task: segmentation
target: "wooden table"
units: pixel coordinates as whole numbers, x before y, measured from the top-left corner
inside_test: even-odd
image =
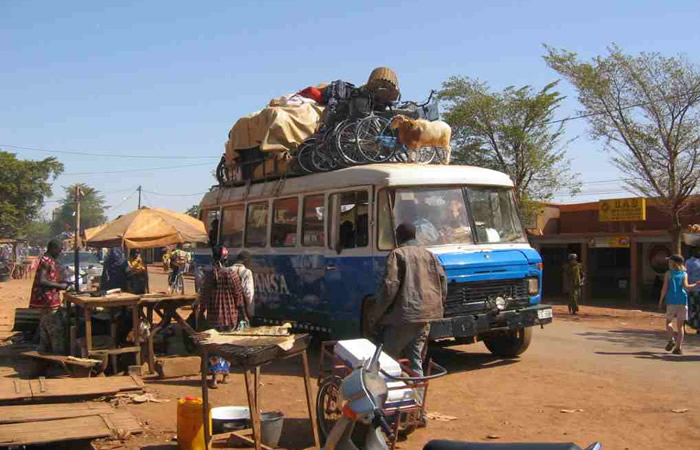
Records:
[[[317,449],[320,445],[311,380],[309,372],[307,350],[311,337],[307,334],[292,335],[294,342],[293,347],[286,351],[276,345],[255,346],[251,345],[242,346],[217,343],[207,344],[199,343],[201,351],[201,380],[203,403],[205,446],[209,450],[212,436],[209,427],[209,402],[207,377],[208,373],[208,356],[219,356],[231,362],[232,367],[237,366],[243,369],[248,402],[252,423],[253,442],[255,450],[260,450],[264,447],[261,442],[261,427],[259,390],[261,371],[261,366],[280,360],[297,356],[301,356],[307,404],[314,442]],[[238,432],[230,433],[245,441],[250,441]]]
[[[68,323],[71,322],[70,312],[72,303],[82,308],[85,322],[85,339],[87,356],[97,356],[101,358],[110,358],[115,372],[117,355],[127,353],[135,353],[136,357],[136,365],[141,365],[141,351],[139,329],[139,303],[141,296],[137,295],[122,293],[114,295],[99,297],[93,297],[89,295],[82,295],[68,292],[64,294],[64,300],[66,301],[69,313]],[[129,347],[106,349],[93,349],[92,324],[91,311],[99,307],[104,308],[127,307],[132,308],[132,314],[134,345]],[[116,335],[117,330],[116,323],[112,319],[110,329],[110,334],[114,341],[115,348],[117,346]],[[71,333],[71,348],[73,348],[75,343],[75,335]],[[76,326],[79,321],[76,316]]]
[[[197,300],[197,294],[185,295],[163,295],[147,294],[142,296],[139,301],[139,307],[146,309],[145,316],[150,328],[148,343],[147,360],[150,374],[155,371],[155,356],[153,343],[153,339],[156,333],[171,322],[174,318],[180,324],[184,331],[193,336],[197,333],[178,313],[178,309],[183,307],[190,306]],[[154,324],[153,317],[154,311],[161,319],[158,324]]]

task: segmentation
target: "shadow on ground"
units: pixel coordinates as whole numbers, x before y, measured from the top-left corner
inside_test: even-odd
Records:
[[[589,331],[575,334],[589,340],[606,342],[627,347],[637,348],[642,347],[662,348],[666,345],[667,339],[665,332],[661,330],[618,329],[617,330],[599,331]],[[685,350],[696,351],[700,351],[700,336],[694,334],[686,333],[684,347]]]
[[[618,356],[632,356],[641,359],[659,360],[677,362],[696,362],[700,361],[700,355],[676,355],[664,352],[651,352],[647,351],[629,352],[600,352],[594,352],[599,355]]]
[[[445,347],[431,346],[429,356],[437,363],[444,367],[450,373],[468,372],[478,370],[485,370],[515,364],[519,362],[519,358],[507,359],[502,359],[490,354],[466,352],[458,347]]]

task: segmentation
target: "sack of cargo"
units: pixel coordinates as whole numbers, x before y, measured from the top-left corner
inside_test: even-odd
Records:
[[[323,92],[323,99],[322,103],[327,104],[332,101],[339,102],[346,99],[350,97],[355,86],[352,84],[341,80],[337,80],[332,82],[327,86]]]
[[[269,157],[263,161],[256,164],[253,169],[252,176],[252,180],[260,180],[272,177],[278,177],[285,174],[287,172],[288,164],[287,160],[283,158],[279,158],[275,157]]]
[[[352,118],[361,118],[367,116],[371,112],[372,108],[372,102],[370,97],[366,95],[358,95],[350,98],[349,102],[349,111],[348,115]]]

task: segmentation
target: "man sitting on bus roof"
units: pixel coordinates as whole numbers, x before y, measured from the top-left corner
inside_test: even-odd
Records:
[[[385,271],[379,296],[373,312],[373,325],[382,328],[384,351],[397,360],[404,354],[409,361],[411,369],[419,376],[423,375],[422,362],[430,329],[430,322],[443,318],[443,301],[446,296],[447,288],[445,272],[438,258],[431,252],[419,246],[416,240],[416,227],[410,223],[401,223],[396,230],[397,247],[387,257]]]

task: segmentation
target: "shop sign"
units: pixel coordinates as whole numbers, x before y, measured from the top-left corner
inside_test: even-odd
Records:
[[[593,248],[630,248],[630,238],[625,236],[620,237],[594,237],[589,240],[589,246]]]
[[[646,198],[626,198],[622,199],[599,200],[599,222],[628,221],[646,221]]]

